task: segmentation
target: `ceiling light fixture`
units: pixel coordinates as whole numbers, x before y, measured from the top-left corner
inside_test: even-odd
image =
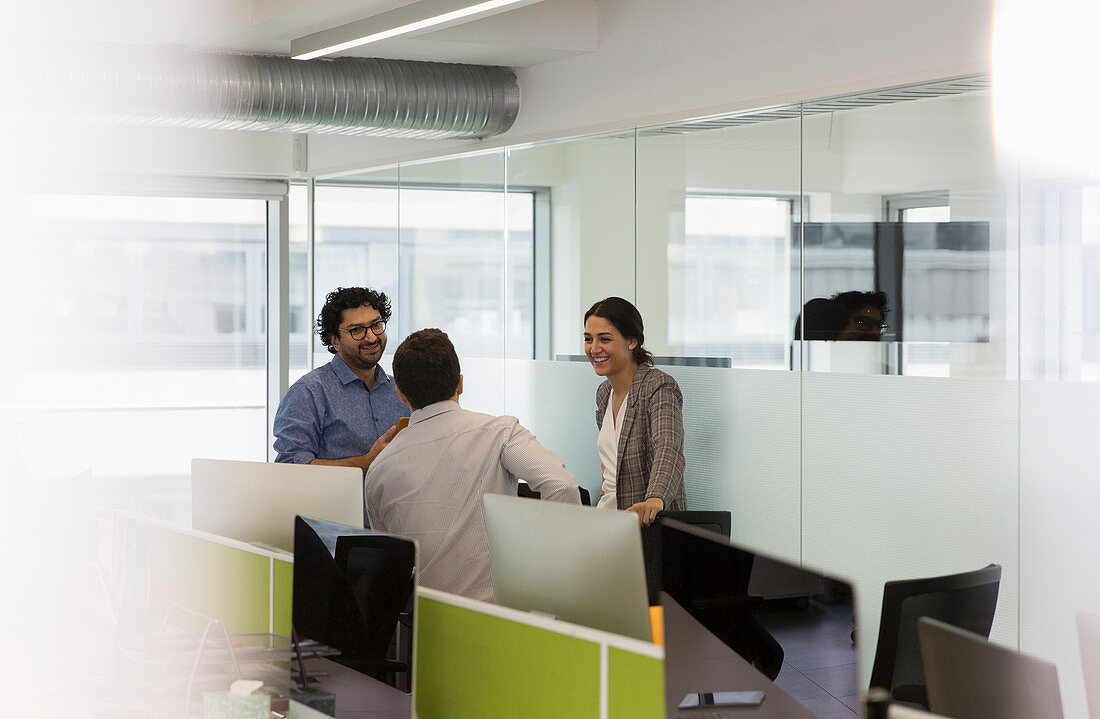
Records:
[[[535,3],[540,0],[488,0],[470,5],[470,0],[421,0],[356,22],[291,40],[292,59],[307,60],[339,52],[370,43],[427,29],[456,24],[476,16],[484,16],[506,8]]]

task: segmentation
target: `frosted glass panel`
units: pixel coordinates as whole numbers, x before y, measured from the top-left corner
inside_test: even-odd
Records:
[[[1074,618],[1081,610],[1100,606],[1100,484],[1096,448],[1100,430],[1100,386],[1093,383],[1024,382],[1021,394],[1021,519],[1021,560],[1022,568],[1020,649],[1057,662],[1067,717],[1087,717]]]
[[[463,384],[463,393],[459,399],[462,408],[493,415],[505,414],[505,397],[508,383],[504,373],[505,361],[501,358],[466,357],[460,351],[459,355]]]
[[[803,562],[850,579],[856,587],[861,637],[861,663],[865,679],[870,677],[884,581],[936,576],[981,568],[993,562],[1004,565],[1000,593],[991,639],[1014,647],[1017,643],[1018,541],[1017,383],[992,380],[880,377],[839,374],[803,373]]]
[[[800,559],[800,391],[798,374],[751,370],[690,367],[660,367],[678,380],[684,399],[685,451],[685,486],[689,510],[729,510],[732,514],[732,540],[748,547],[797,563]]]
[[[1100,190],[1096,178],[1024,178],[1020,194],[1020,371],[1023,381],[1021,396],[1021,560],[1022,568],[1020,649],[1057,662],[1067,717],[1087,717],[1074,618],[1082,609],[1100,606],[1100,523],[1096,520],[1100,501],[1096,445],[1100,430],[1100,312]]]
[[[595,392],[601,381],[587,362],[508,361],[506,365],[506,382],[508,389],[505,406],[506,413],[517,417],[524,426],[537,436],[539,441],[558,456],[581,485],[589,490],[594,505],[599,497],[601,479],[600,462],[596,451]]]

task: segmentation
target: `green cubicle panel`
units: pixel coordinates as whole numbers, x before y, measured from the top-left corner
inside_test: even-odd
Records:
[[[231,633],[265,633],[270,631],[270,558],[185,532],[155,525],[151,527],[150,580],[149,607],[153,621],[159,619],[173,603],[222,622]]]
[[[293,562],[274,559],[272,572],[273,632],[285,636],[290,636],[291,630],[293,571]]]
[[[514,621],[481,611],[425,597],[422,592],[417,604],[417,647],[414,700],[418,719],[508,718],[595,717],[599,715],[600,675],[600,643]]]
[[[664,663],[662,659],[610,646],[608,652],[608,719],[663,719],[665,714]]]
[[[540,717],[658,719],[664,712],[663,649],[646,642],[423,588],[418,595],[414,701],[418,719],[478,717]]]

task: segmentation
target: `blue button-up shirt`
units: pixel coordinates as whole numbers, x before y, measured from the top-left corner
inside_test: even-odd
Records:
[[[309,463],[314,459],[338,459],[365,454],[381,434],[394,425],[399,418],[409,416],[411,410],[398,397],[394,381],[378,366],[375,371],[375,381],[370,389],[337,354],[329,363],[306,374],[290,387],[280,403],[273,424],[277,462]]]

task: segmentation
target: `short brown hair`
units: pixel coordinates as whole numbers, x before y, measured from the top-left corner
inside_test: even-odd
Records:
[[[393,374],[397,387],[407,399],[412,409],[416,410],[437,402],[452,399],[458,388],[460,376],[460,363],[452,342],[441,329],[427,328],[410,334],[395,351],[392,363]]]

